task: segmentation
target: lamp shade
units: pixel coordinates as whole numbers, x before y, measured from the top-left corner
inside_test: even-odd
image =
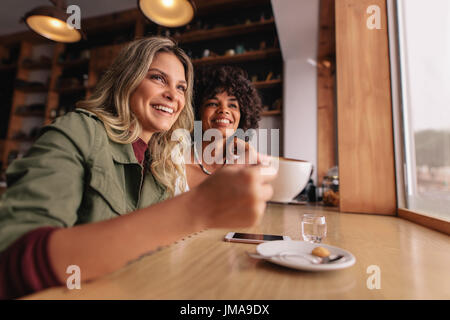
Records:
[[[188,24],[193,18],[196,10],[194,2],[191,0],[138,0],[139,9],[150,20],[157,24],[168,27],[179,27]]]
[[[68,15],[60,8],[49,6],[42,6],[34,9],[27,13],[23,19],[29,28],[40,35],[46,38],[54,41],[67,43],[80,41],[82,37],[82,33],[78,30],[69,26],[67,23]]]

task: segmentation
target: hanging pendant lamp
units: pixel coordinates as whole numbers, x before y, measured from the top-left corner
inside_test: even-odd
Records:
[[[142,13],[150,20],[159,25],[167,27],[179,27],[188,24],[193,19],[196,9],[194,2],[191,0],[138,0],[138,6]]]
[[[69,16],[66,12],[66,5],[64,0],[50,0],[55,6],[41,6],[36,8],[25,14],[25,15],[22,19],[31,30],[48,39],[58,42],[68,43],[80,41],[83,36],[81,30],[70,27],[67,22]]]

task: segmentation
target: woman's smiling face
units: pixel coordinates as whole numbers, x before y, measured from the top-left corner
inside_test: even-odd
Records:
[[[214,128],[220,130],[225,138],[227,129],[232,134],[237,130],[240,119],[240,108],[239,103],[236,97],[227,93],[226,91],[222,91],[222,92],[215,95],[215,96],[205,100],[201,108],[201,113],[202,127],[205,132],[207,129]]]
[[[148,143],[153,133],[168,131],[175,122],[183,109],[185,105],[185,93],[187,89],[187,85],[184,66],[181,62],[173,53],[165,52],[159,52],[154,57],[146,76],[135,90],[130,97],[130,109],[136,116],[142,127],[141,139]]]

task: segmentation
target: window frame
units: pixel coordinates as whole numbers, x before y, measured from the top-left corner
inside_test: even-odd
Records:
[[[400,13],[398,0],[387,0],[388,29],[391,72],[391,82],[394,135],[394,143],[396,175],[397,202],[398,206],[396,216],[444,233],[450,236],[450,222],[438,218],[416,210],[410,209],[411,200],[408,197],[416,195],[417,189],[417,177],[414,168],[416,168],[414,153],[415,148],[411,123],[411,116],[407,107],[409,99],[408,92],[404,87],[403,84],[407,83],[407,70],[402,70],[402,62],[406,60],[407,53],[400,49],[404,47],[404,39],[400,36],[403,28],[402,17]]]

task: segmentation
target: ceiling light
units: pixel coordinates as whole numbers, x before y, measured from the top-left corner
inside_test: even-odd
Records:
[[[64,0],[50,0],[55,6],[41,6],[36,8],[25,14],[25,15],[22,19],[31,30],[46,38],[54,41],[67,43],[80,41],[82,37],[82,32],[68,25],[67,21],[69,17],[66,11],[66,5]]]
[[[193,19],[196,9],[194,2],[191,0],[138,0],[138,6],[142,13],[150,20],[159,25],[167,27],[179,27],[188,24]]]
[[[174,4],[174,0],[162,0],[162,4],[167,7],[172,7]]]

